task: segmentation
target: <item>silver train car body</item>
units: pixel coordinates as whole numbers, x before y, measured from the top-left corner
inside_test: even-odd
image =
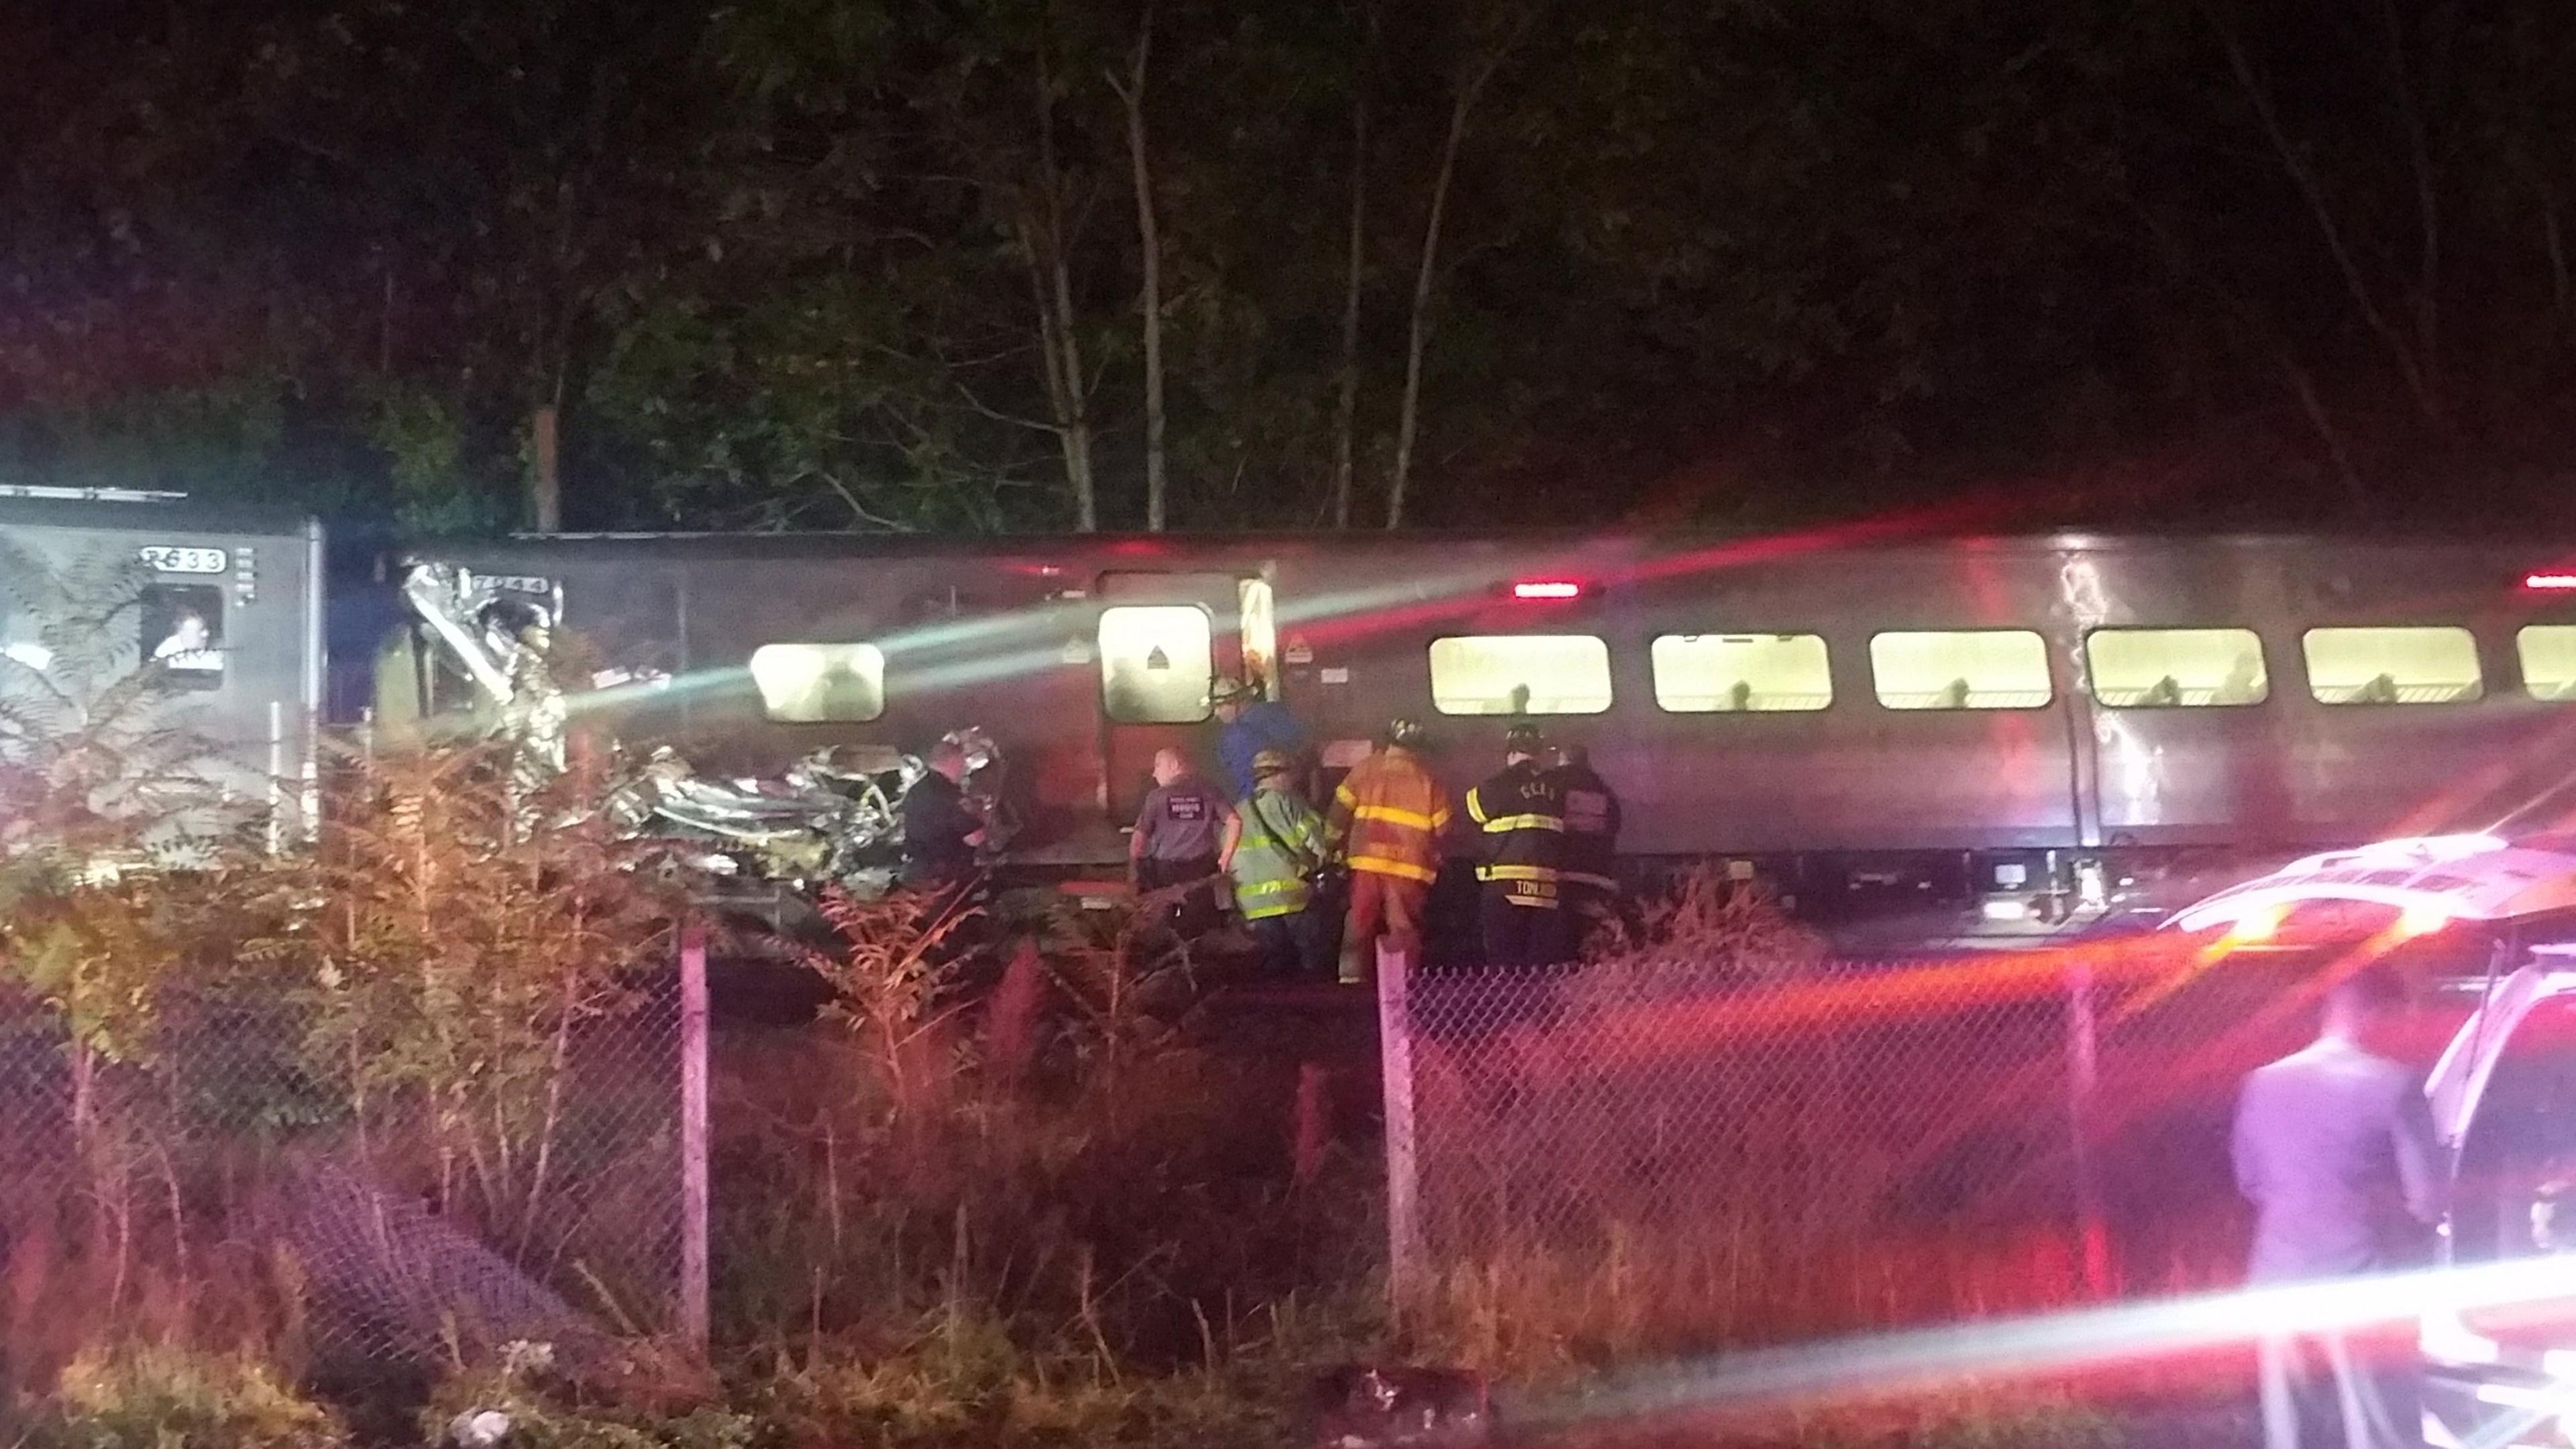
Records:
[[[46,690],[51,661],[44,642],[59,621],[42,616],[49,605],[112,609],[91,683],[127,676],[160,654],[171,686],[134,726],[183,733],[211,748],[187,766],[231,798],[223,823],[256,822],[273,848],[310,831],[325,673],[325,566],[323,529],[315,520],[287,513],[196,508],[169,494],[0,488],[0,554],[79,588],[112,590],[114,598],[49,599],[24,578],[0,597],[0,692]],[[220,824],[212,818],[172,821],[182,832],[202,835]]]
[[[922,743],[965,723],[990,728],[1014,763],[1023,864],[1075,871],[1115,863],[1154,748],[1212,749],[1206,677],[1249,670],[1316,731],[1328,766],[1349,763],[1390,715],[1430,722],[1455,788],[1491,770],[1514,710],[1584,744],[1628,807],[1622,851],[1638,867],[1718,857],[1770,877],[1822,916],[1953,908],[1996,925],[2054,925],[2168,876],[2399,834],[2549,827],[2576,807],[2576,551],[2543,543],[2073,536],[1930,539],[1827,533],[1750,541],[1608,534],[1557,540],[1501,535],[1034,537],[965,541],[867,537],[581,536],[417,549],[412,553],[541,596],[602,658],[670,674],[662,688],[610,690],[590,712],[630,742],[671,741],[722,773],[760,773],[827,742]],[[455,707],[430,686],[403,709]]]

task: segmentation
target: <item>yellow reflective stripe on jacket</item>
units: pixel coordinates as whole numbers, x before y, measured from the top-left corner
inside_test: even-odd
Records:
[[[1421,830],[1437,830],[1446,824],[1446,813],[1430,814],[1384,805],[1357,805],[1353,810],[1354,819],[1374,820]]]
[[[1515,881],[1554,882],[1562,879],[1562,873],[1554,867],[1512,864],[1479,865],[1477,872],[1478,879],[1488,881]]]
[[[1528,829],[1563,832],[1566,827],[1561,817],[1541,814],[1524,814],[1515,816],[1499,817],[1485,821],[1483,828],[1486,833],[1506,833]]]
[[[1480,787],[1471,787],[1466,796],[1466,806],[1471,819],[1481,824],[1487,820],[1480,798]]]
[[[1302,878],[1238,883],[1236,889],[1237,904],[1247,921],[1299,912],[1310,904],[1310,889]]]
[[[1415,880],[1431,884],[1436,878],[1436,868],[1379,856],[1352,856],[1347,863],[1352,870]]]

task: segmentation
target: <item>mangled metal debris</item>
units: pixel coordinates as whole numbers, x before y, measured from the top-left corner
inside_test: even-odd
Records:
[[[708,875],[783,883],[800,889],[830,884],[861,898],[882,896],[898,877],[902,853],[901,799],[928,768],[920,758],[888,746],[851,744],[816,749],[771,778],[712,778],[671,746],[656,747],[611,801],[611,816],[628,837],[667,840],[680,863]],[[501,586],[448,564],[414,564],[405,579],[402,597],[427,631],[488,702],[492,730],[515,743],[514,771],[530,785],[559,775],[567,768],[566,734],[572,707],[549,664],[555,621],[552,600]],[[998,823],[1002,753],[986,731],[971,726],[943,737],[966,754],[969,795]],[[632,688],[658,679],[619,669],[594,676],[594,688]]]

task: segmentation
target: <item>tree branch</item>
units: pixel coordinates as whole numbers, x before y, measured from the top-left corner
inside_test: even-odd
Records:
[[[994,408],[982,401],[964,383],[956,383],[956,390],[971,410],[991,420],[1026,429],[1061,436],[1065,428],[1057,424],[1007,413]]]
[[[822,482],[850,511],[857,520],[864,525],[894,532],[916,532],[913,525],[887,518],[868,509],[851,490],[836,477],[822,469],[809,469],[801,476]]]
[[[1457,159],[1473,109],[1487,84],[1537,19],[1537,6],[1523,9],[1505,39],[1482,56],[1455,96],[1426,222],[1409,323],[1406,376],[1400,410],[1396,454],[1390,483],[1386,526],[1392,530],[1402,525],[1407,495],[1411,460],[1418,430],[1420,383],[1429,330],[1439,242]]]
[[[2235,77],[2252,107],[2275,156],[2304,200],[2350,297],[2364,323],[2385,342],[2418,409],[2428,418],[2437,414],[2423,372],[2409,342],[2378,307],[2335,218],[2331,203],[2320,179],[2287,134],[2238,37],[2212,5],[2206,11]]]

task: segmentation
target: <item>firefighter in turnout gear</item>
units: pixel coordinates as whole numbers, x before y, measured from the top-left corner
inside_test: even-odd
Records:
[[[1324,933],[1327,923],[1313,904],[1314,881],[1324,865],[1324,823],[1320,816],[1294,789],[1295,762],[1284,751],[1264,749],[1252,756],[1248,768],[1256,783],[1253,792],[1240,801],[1226,827],[1220,862],[1232,879],[1236,901],[1259,950],[1264,971],[1276,977],[1289,978],[1322,971],[1330,944]]]
[[[1339,980],[1348,985],[1372,980],[1376,943],[1382,933],[1391,946],[1411,956],[1420,952],[1422,914],[1440,865],[1439,837],[1451,820],[1445,791],[1423,763],[1426,734],[1417,722],[1399,717],[1381,734],[1377,751],[1350,771],[1336,791],[1327,826],[1328,849],[1350,869],[1349,904],[1339,958]]]
[[[1605,781],[1591,768],[1587,749],[1578,743],[1559,747],[1556,777],[1563,793],[1566,834],[1563,888],[1570,947],[1578,956],[1587,936],[1599,939],[1618,918],[1618,883],[1615,877],[1616,843],[1622,821],[1620,800]]]
[[[1514,724],[1506,734],[1505,769],[1469,791],[1466,808],[1478,831],[1479,921],[1489,967],[1543,966],[1561,962],[1570,954],[1562,890],[1566,859],[1565,795],[1560,777],[1542,762],[1545,743],[1536,726]]]

